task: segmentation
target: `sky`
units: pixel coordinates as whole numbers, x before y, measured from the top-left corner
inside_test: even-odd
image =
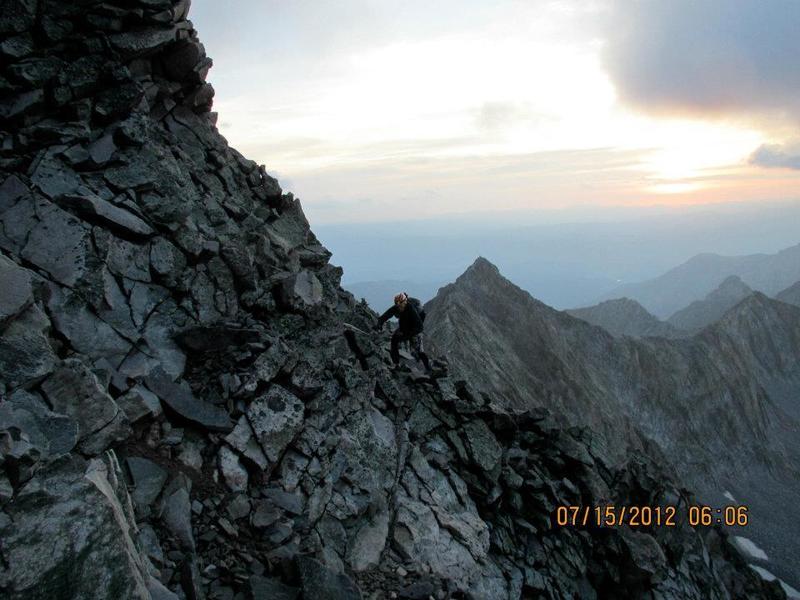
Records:
[[[236,149],[266,166],[302,203],[312,225],[487,215],[595,214],[622,207],[673,207],[734,202],[800,201],[800,34],[800,0],[596,0],[550,1],[405,0],[401,2],[366,0],[308,1],[194,0],[190,17],[215,64],[208,78],[215,88],[219,130]]]

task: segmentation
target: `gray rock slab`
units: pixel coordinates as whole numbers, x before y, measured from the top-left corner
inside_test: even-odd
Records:
[[[225,445],[219,448],[218,457],[218,463],[220,472],[227,487],[233,492],[244,492],[247,488],[249,477],[245,468],[243,467],[237,454]]]
[[[116,399],[117,404],[125,413],[128,419],[131,423],[135,423],[147,417],[152,418],[158,417],[162,412],[161,404],[157,396],[142,385],[136,385],[121,396]]]
[[[54,412],[65,414],[74,420],[78,426],[78,447],[80,451],[89,454],[98,454],[114,443],[126,439],[130,432],[129,422],[112,398],[101,387],[95,375],[79,359],[71,358],[62,362],[42,384],[41,388]]]
[[[210,431],[229,432],[234,427],[226,410],[196,398],[186,384],[180,385],[174,382],[160,367],[150,373],[145,380],[145,385],[160,398],[164,405],[180,417],[198,426]]]
[[[258,442],[268,460],[272,463],[276,463],[288,445],[302,428],[304,417],[304,406],[301,400],[287,390],[279,386],[272,386],[267,393],[253,401],[248,408],[246,415]]]
[[[74,286],[88,269],[89,256],[93,253],[89,228],[67,212],[52,204],[42,206],[38,211],[40,221],[30,232],[27,242],[22,250],[22,257],[46,272],[54,279],[63,285]]]
[[[493,471],[498,464],[502,455],[502,451],[500,446],[496,439],[483,420],[477,419],[464,424],[464,433],[471,456],[474,462],[483,470],[487,472]]]
[[[378,565],[388,537],[390,517],[388,511],[381,511],[372,518],[365,521],[356,533],[348,547],[348,554],[347,559],[354,571],[365,571]]]
[[[0,404],[0,428],[16,427],[27,436],[31,444],[40,451],[42,457],[56,457],[66,453],[73,449],[78,440],[78,425],[73,419],[65,415],[52,412],[38,395],[21,390],[17,390],[10,398],[8,402]]]
[[[36,305],[32,305],[19,316],[8,324],[0,337],[0,372],[7,386],[14,388],[28,382],[33,382],[42,378],[52,371],[57,359],[48,341],[47,332],[50,327],[50,321],[42,310]]]
[[[260,446],[246,415],[242,415],[233,430],[225,438],[226,442],[248,459],[256,464],[262,470],[267,468],[269,462]]]
[[[166,489],[161,504],[161,518],[165,526],[179,541],[184,550],[195,551],[195,544],[191,522],[191,505],[189,488],[179,484],[175,490]]]
[[[167,478],[167,472],[155,463],[147,459],[140,457],[129,457],[125,460],[132,479],[134,486],[131,496],[136,505],[143,508],[150,506],[156,500],[162,489]]]
[[[151,226],[134,214],[101,198],[86,188],[79,188],[76,192],[64,195],[61,206],[69,207],[90,220],[98,220],[110,226],[121,230],[129,235],[140,236],[148,236],[155,233]]]
[[[114,597],[146,600],[150,598],[145,582],[147,576],[146,567],[131,536],[135,528],[132,516],[126,508],[128,499],[116,461],[112,454],[104,460],[95,459],[88,463],[75,457],[61,459],[41,470],[18,493],[14,502],[5,506],[4,511],[10,518],[6,523],[0,517],[0,537],[3,541],[3,563],[0,567],[0,588],[8,600],[21,600],[25,598],[80,598],[88,600],[107,600],[112,589]]]
[[[4,256],[0,255],[0,326],[17,315],[33,301],[33,293],[32,289],[30,271],[21,267]]]
[[[279,297],[284,306],[291,310],[302,312],[312,309],[321,304],[323,297],[323,288],[321,283],[317,277],[309,270],[304,270],[296,274],[291,275],[282,280],[278,288]]]

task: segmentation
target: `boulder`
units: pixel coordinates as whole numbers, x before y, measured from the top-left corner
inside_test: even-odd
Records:
[[[162,495],[160,517],[166,527],[178,540],[183,549],[194,552],[195,548],[195,542],[192,530],[191,517],[190,484],[183,475],[179,475],[170,482]]]
[[[364,571],[378,566],[381,556],[386,544],[389,528],[390,516],[387,511],[382,511],[373,517],[366,520],[357,531],[348,547],[348,561],[354,571]]]
[[[238,455],[226,446],[222,446],[219,450],[218,455],[218,463],[220,472],[228,488],[233,492],[243,492],[247,490],[248,480],[249,479],[247,471],[241,464]]]
[[[42,458],[54,458],[73,450],[78,440],[78,426],[75,420],[68,416],[52,412],[38,395],[21,390],[17,390],[6,402],[0,404],[0,428],[7,429],[14,427],[26,435],[32,446],[36,448]]]
[[[57,359],[46,334],[50,328],[50,321],[42,310],[36,305],[32,305],[7,325],[0,336],[0,370],[7,385],[13,388],[29,382],[34,382],[43,378],[54,369]]]
[[[154,503],[160,493],[167,478],[167,472],[155,463],[147,459],[140,457],[127,457],[126,462],[134,487],[131,495],[136,506],[144,511]]]
[[[284,307],[297,312],[305,312],[315,308],[322,303],[323,297],[323,288],[318,278],[310,270],[305,270],[289,276],[283,279],[278,287],[278,297]]]
[[[129,422],[115,402],[102,388],[95,375],[78,358],[65,359],[42,384],[41,388],[53,411],[68,416],[77,423],[78,433],[78,448],[82,453],[91,455],[100,453],[114,443],[126,439],[130,432]]]
[[[495,437],[484,421],[480,419],[476,419],[465,424],[463,428],[466,444],[470,452],[470,456],[477,466],[487,473],[493,472],[498,465],[502,454],[502,450]]]
[[[151,226],[140,218],[127,210],[101,198],[86,188],[79,188],[75,193],[65,194],[61,201],[61,205],[74,211],[84,217],[90,222],[103,222],[113,229],[119,230],[124,234],[141,237],[149,236],[155,233]]]
[[[163,29],[152,28],[147,30],[126,32],[121,33],[110,36],[109,40],[113,48],[118,51],[123,59],[127,60],[153,53],[176,39],[176,32],[175,28]]]
[[[150,373],[145,380],[145,385],[158,396],[166,407],[180,418],[209,431],[226,432],[230,431],[233,427],[227,412],[221,408],[198,399],[193,394],[187,384],[177,384],[159,367]]]
[[[245,457],[254,463],[262,470],[267,468],[269,462],[259,444],[248,419],[247,415],[242,415],[233,430],[226,436],[225,441]]]
[[[147,417],[154,418],[158,417],[162,412],[162,408],[158,397],[142,385],[136,385],[121,396],[116,399],[118,406],[125,412],[126,416],[131,423],[135,423]]]
[[[288,445],[302,428],[304,417],[304,406],[301,400],[287,390],[274,384],[266,394],[259,397],[250,404],[246,413],[247,419],[253,430],[256,439],[266,458],[273,464],[277,462]]]

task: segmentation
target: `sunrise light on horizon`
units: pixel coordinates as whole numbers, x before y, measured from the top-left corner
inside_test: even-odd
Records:
[[[391,220],[407,210],[420,217],[485,210],[488,204],[499,209],[534,210],[607,206],[789,200],[798,198],[800,102],[783,88],[793,83],[800,42],[790,32],[800,24],[800,2],[773,1],[755,18],[759,5],[746,2],[533,2],[405,4],[351,0],[341,3],[244,2],[248,7],[194,0],[193,19],[216,66],[209,76],[216,89],[220,131],[243,153],[260,161],[300,198],[309,217],[316,222]]]

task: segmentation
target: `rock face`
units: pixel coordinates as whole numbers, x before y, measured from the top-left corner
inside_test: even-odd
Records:
[[[624,297],[633,298],[658,318],[665,319],[695,301],[701,300],[715,289],[725,278],[736,275],[753,290],[772,296],[800,279],[800,243],[775,254],[758,254],[742,256],[724,256],[707,253],[694,256],[686,262],[656,278],[647,281],[622,285],[604,296],[602,300]]]
[[[743,282],[739,277],[734,275],[727,278],[713,291],[702,300],[696,301],[671,316],[667,322],[675,327],[690,332],[695,332],[719,320],[729,310],[753,293],[752,289]]]
[[[594,325],[601,327],[616,337],[626,336],[635,337],[657,337],[674,338],[687,336],[686,332],[671,324],[661,321],[650,313],[636,301],[628,298],[620,298],[603,302],[594,306],[567,310],[568,314]]]
[[[437,363],[437,380],[389,370],[388,335],[375,340],[365,333],[377,316],[339,287],[341,270],[327,263],[330,254],[312,234],[299,203],[259,166],[230,148],[214,127],[213,90],[204,80],[210,64],[187,16],[189,0],[146,0],[67,3],[48,0],[6,0],[0,15],[0,236],[0,369],[0,591],[8,598],[351,598],[422,597],[783,598],[777,583],[764,583],[744,562],[722,530],[690,528],[683,518],[675,528],[612,528],[557,526],[555,507],[570,504],[674,504],[683,512],[693,499],[655,462],[641,455],[617,466],[587,431],[559,426],[543,409],[510,414],[501,395],[491,400],[446,375],[446,363]]]
[[[462,276],[426,305],[429,347],[449,358],[453,372],[487,394],[504,398],[520,409],[541,406],[553,408],[569,422],[590,426],[601,437],[611,455],[623,460],[631,451],[644,452],[668,463],[709,503],[726,503],[725,490],[749,505],[759,521],[747,534],[770,548],[769,557],[783,565],[783,576],[795,580],[797,540],[785,533],[800,515],[792,510],[777,516],[772,508],[777,497],[788,503],[800,490],[795,432],[800,430],[800,416],[796,400],[800,391],[800,310],[754,293],[692,339],[615,338],[598,328],[542,304],[501,276],[494,265],[480,258]]]

